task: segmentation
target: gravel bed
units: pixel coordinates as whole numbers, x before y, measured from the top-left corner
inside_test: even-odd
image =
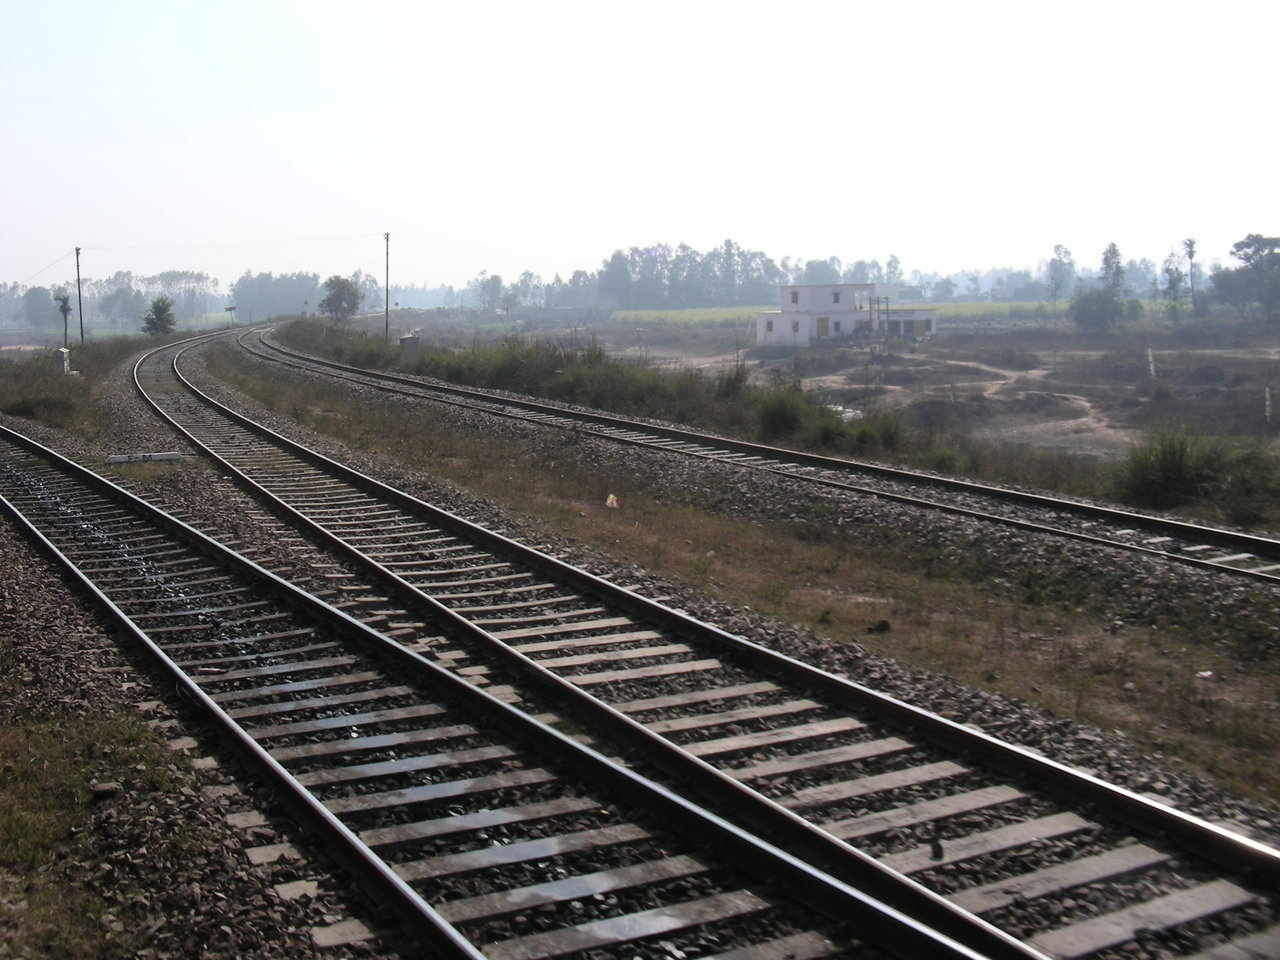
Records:
[[[500,876],[503,887],[542,881],[548,875],[576,873],[625,865],[665,855],[670,844],[659,834],[650,841],[552,858],[548,861],[528,864],[516,869],[496,868],[483,873]],[[353,796],[405,785],[436,782],[462,772],[445,768],[435,773],[394,778],[324,792],[344,796]],[[617,894],[609,912],[616,914],[650,908],[654,902],[661,904],[665,898],[655,896],[655,888],[638,892],[626,891]],[[566,825],[553,821],[531,823],[516,833],[514,839],[525,839],[562,833]],[[569,906],[556,905],[542,911],[541,923],[544,928],[555,919],[549,913],[560,914],[558,926],[581,922],[578,913]],[[473,838],[463,833],[446,846],[452,851],[487,848],[495,842],[485,835]],[[467,777],[512,770],[512,762],[470,764],[464,773]],[[451,899],[459,893],[460,880],[447,878],[427,886],[437,895]],[[234,690],[260,682],[255,679],[230,679],[229,685],[214,678],[209,681],[210,691]],[[332,673],[327,669],[306,669],[277,675],[274,679],[294,682],[300,677],[319,677]],[[360,754],[363,762],[375,762],[382,759],[397,759],[406,754],[399,750],[378,750]],[[462,736],[432,745],[453,748],[488,744],[475,737]],[[403,723],[371,723],[362,729],[362,735],[378,734],[387,729],[403,728]],[[215,649],[241,649],[233,637],[221,637],[208,644]],[[269,651],[258,663],[283,661],[286,665],[293,660]],[[528,793],[512,789],[511,794],[517,803],[529,803]],[[305,736],[305,742],[333,742],[335,736]],[[592,819],[598,824],[618,820],[616,815],[602,816],[602,811]],[[439,804],[424,804],[421,809],[440,816]],[[797,910],[787,907],[788,922],[793,922]],[[709,892],[722,892],[714,884]],[[673,892],[683,887],[668,885]],[[298,626],[299,620],[283,626]],[[435,725],[447,726],[447,719]],[[744,942],[735,937],[730,943]],[[375,814],[371,822],[380,823]]]
[[[69,841],[47,874],[65,889],[89,891],[107,903],[103,943],[136,930],[150,930],[138,956],[180,959],[200,954],[263,958],[316,956],[308,931],[325,920],[323,912],[302,901],[283,901],[271,890],[271,878],[251,866],[243,854],[244,838],[228,825],[219,806],[193,801],[207,781],[176,756],[166,772],[179,786],[172,792],[144,792],[128,781],[102,793],[84,829]],[[129,711],[142,701],[173,699],[169,691],[131,651],[119,651],[111,629],[81,597],[67,588],[61,575],[6,516],[0,518],[0,556],[5,557],[5,576],[0,582],[0,629],[12,640],[10,668],[19,683],[16,698],[0,706],[0,716],[35,720],[51,711],[91,723],[105,711]],[[22,893],[0,895],[0,945],[5,941],[5,927],[21,925]],[[182,858],[156,860],[140,852],[163,849],[166,839],[177,835],[190,837],[190,853]],[[11,888],[13,879],[0,876],[0,888]]]

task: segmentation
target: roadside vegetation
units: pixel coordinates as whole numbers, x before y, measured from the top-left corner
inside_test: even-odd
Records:
[[[271,375],[227,348],[210,352],[209,372],[279,413],[362,452],[388,459],[451,483],[525,518],[527,536],[576,539],[622,562],[640,561],[651,574],[683,582],[725,602],[808,626],[834,643],[855,643],[914,668],[940,671],[975,686],[1022,698],[1077,720],[1126,731],[1148,749],[1161,751],[1248,795],[1273,798],[1280,794],[1280,774],[1271,755],[1280,732],[1280,681],[1271,661],[1258,659],[1264,645],[1237,625],[1207,619],[1190,596],[1181,611],[1157,622],[1116,626],[1094,588],[1075,579],[1055,581],[1039,573],[971,568],[935,557],[927,544],[904,542],[891,531],[866,528],[848,537],[819,522],[746,523],[723,509],[646,486],[625,463],[584,458],[573,433],[566,430],[559,446],[529,445],[425,417],[409,417],[385,404],[353,398],[342,384]],[[610,493],[620,498],[620,509],[605,506]],[[1215,680],[1196,679],[1208,669]]]
[[[33,420],[87,437],[99,436],[108,422],[109,414],[98,405],[96,386],[121,363],[142,350],[191,335],[190,330],[173,333],[171,329],[158,337],[124,336],[92,341],[71,348],[71,368],[78,372],[77,376],[64,376],[58,353],[53,348],[22,359],[0,361],[0,413]]]

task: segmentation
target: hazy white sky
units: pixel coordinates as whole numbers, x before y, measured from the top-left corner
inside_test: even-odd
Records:
[[[68,277],[70,260],[36,273],[80,243],[87,275],[194,267],[230,281],[244,270],[382,273],[382,231],[392,232],[392,282],[463,283],[482,268],[505,275],[593,268],[614,248],[668,241],[705,248],[728,237],[777,257],[901,258],[906,270],[950,271],[996,265],[1033,265],[1060,241],[1090,266],[1113,239],[1125,255],[1160,258],[1185,236],[1198,236],[1205,260],[1227,259],[1230,243],[1249,232],[1280,233],[1275,57],[1280,4],[1269,2],[895,2],[521,2],[32,2],[0,0],[6,44],[0,64],[1,280],[49,283]]]

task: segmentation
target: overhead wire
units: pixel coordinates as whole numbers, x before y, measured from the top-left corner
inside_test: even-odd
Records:
[[[63,261],[73,256],[75,252],[74,248],[66,253],[20,282],[20,286],[25,286],[38,276],[56,266]]]

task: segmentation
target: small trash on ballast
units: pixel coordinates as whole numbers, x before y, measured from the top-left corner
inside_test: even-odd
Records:
[[[1196,673],[1196,678],[1204,680],[1208,680],[1214,678],[1214,672],[1211,670],[1203,670]]]
[[[605,503],[606,507],[612,509],[619,509],[621,504],[620,499],[615,494],[611,493],[607,496]]]

